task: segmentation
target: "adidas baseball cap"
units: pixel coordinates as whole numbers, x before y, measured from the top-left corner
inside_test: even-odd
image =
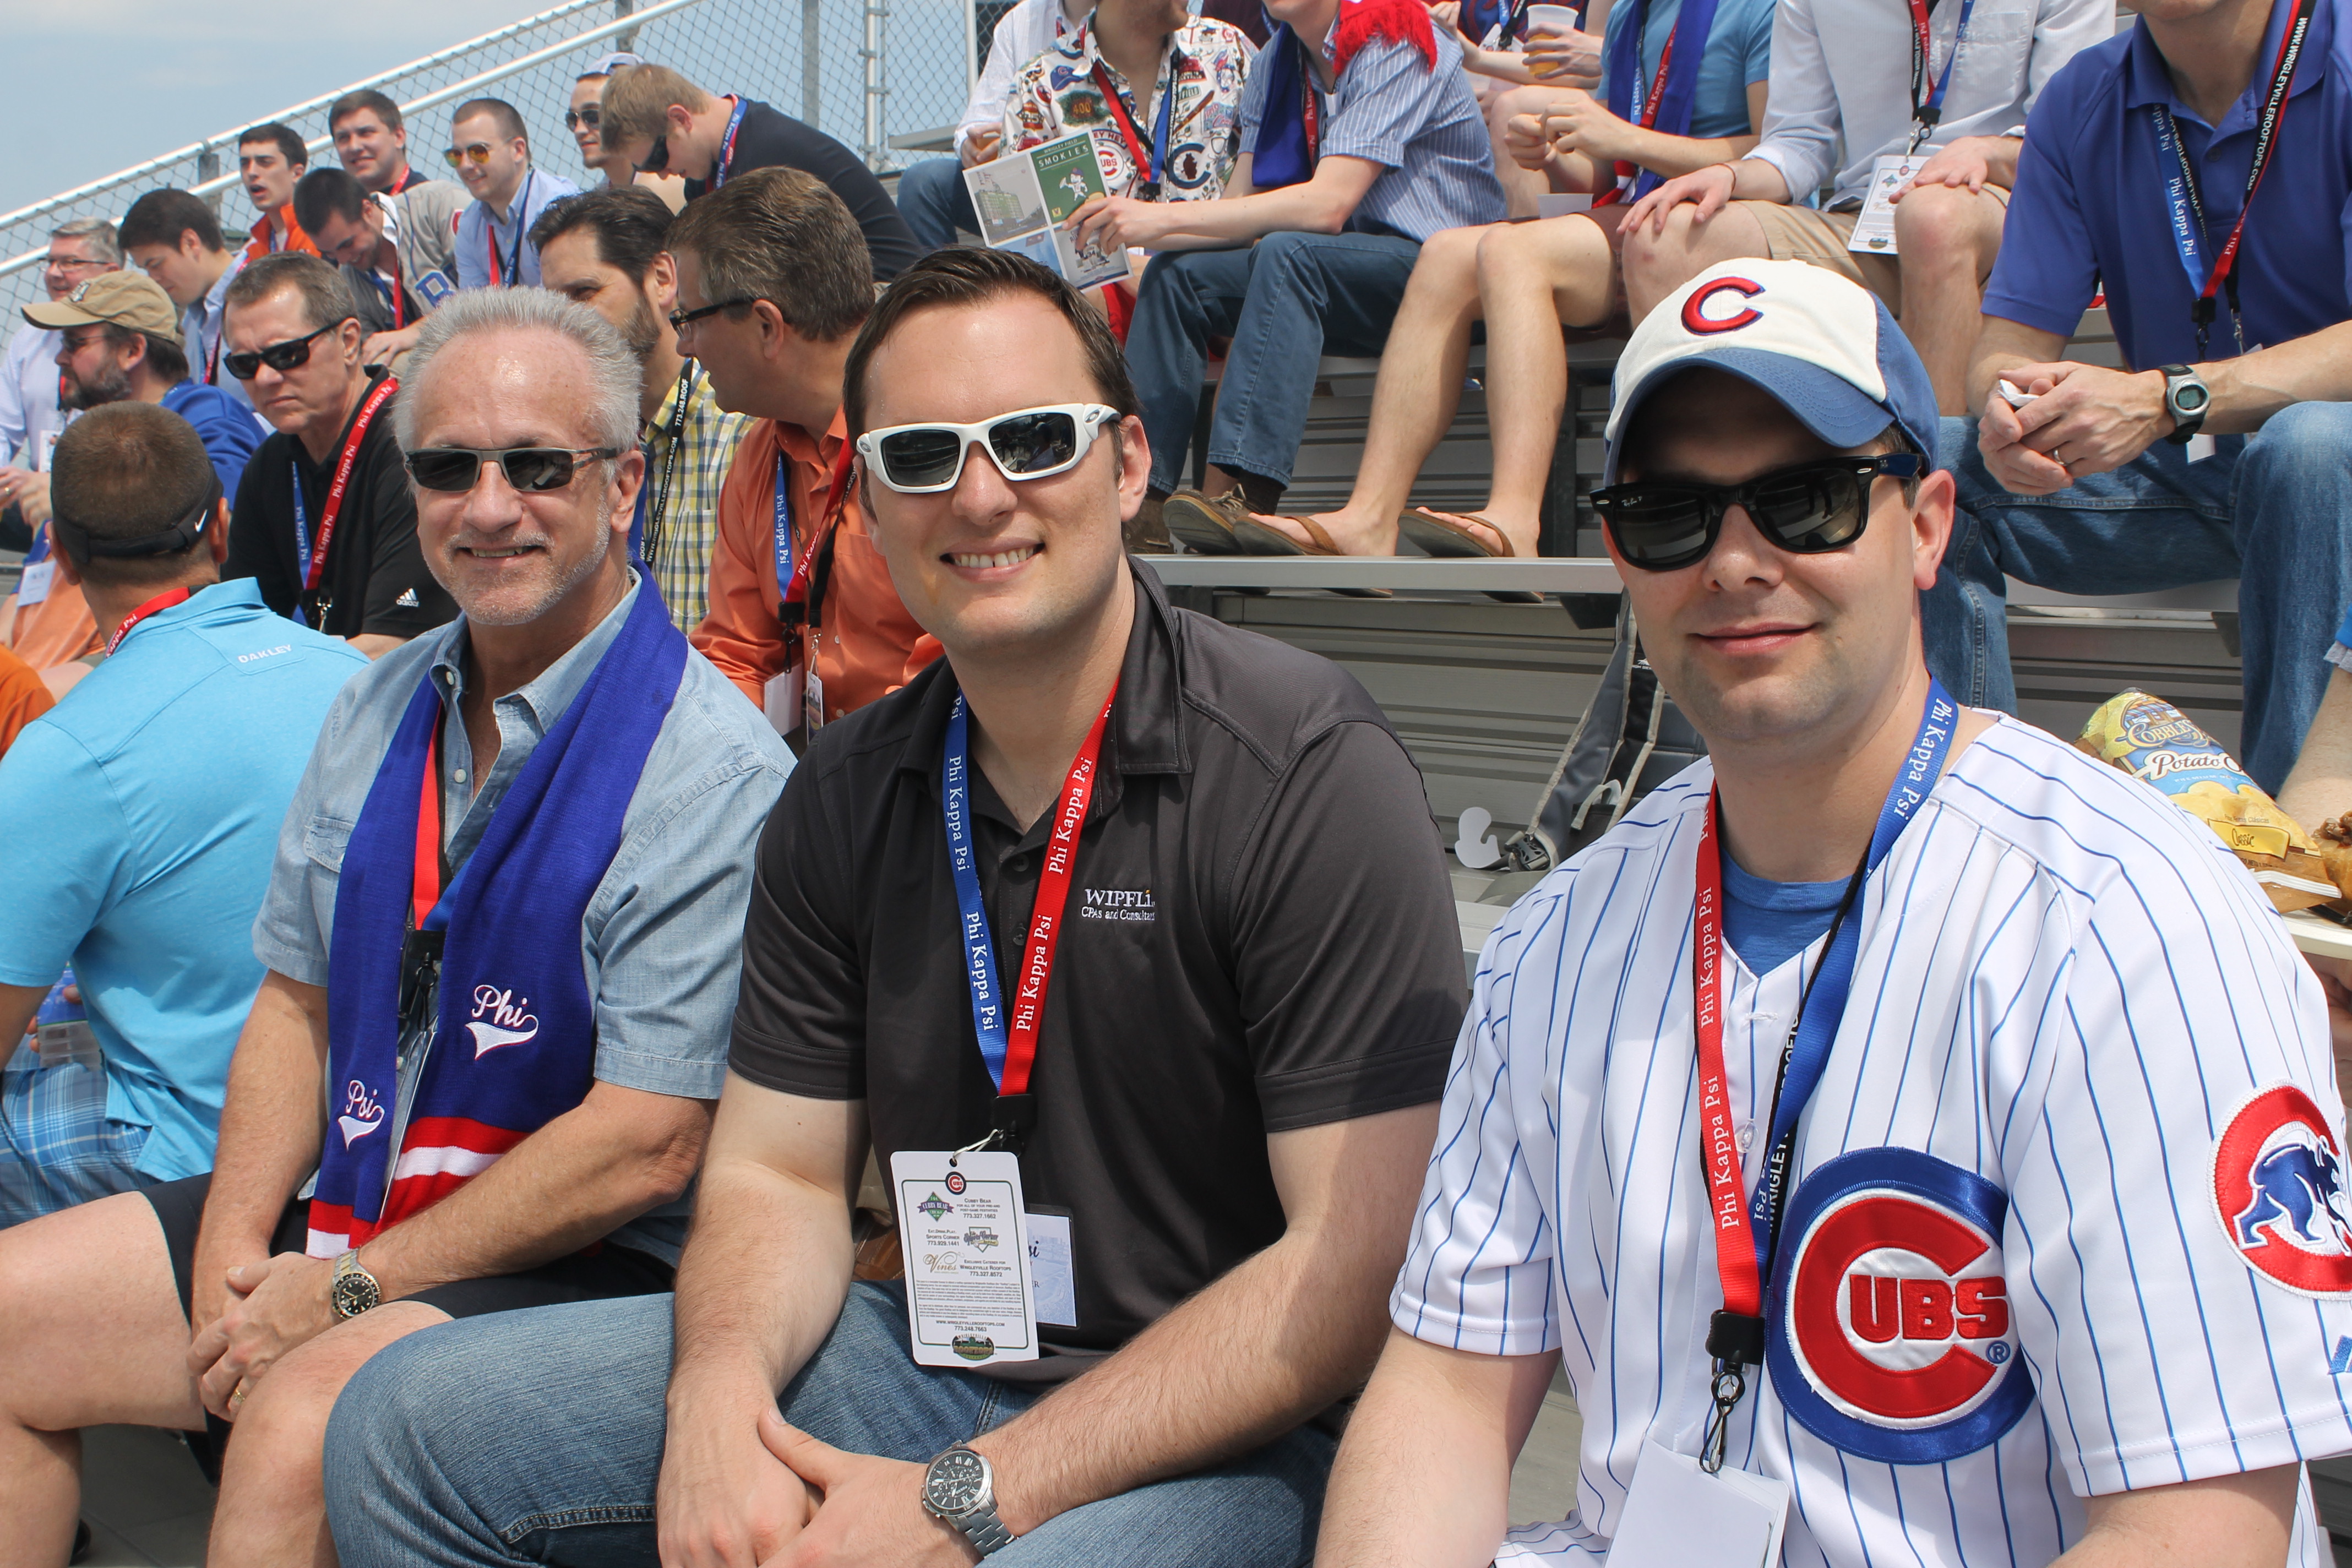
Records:
[[[1883,304],[1870,291],[1826,269],[1793,260],[1736,259],[1711,266],[1658,304],[1635,328],[1615,369],[1613,406],[1608,422],[1603,484],[1615,484],[1625,437],[1643,401],[1676,374],[1698,365],[1737,375],[1772,395],[1818,438],[1841,449],[1864,445],[1894,424],[1932,466],[1937,448],[1937,403],[1924,365]]]

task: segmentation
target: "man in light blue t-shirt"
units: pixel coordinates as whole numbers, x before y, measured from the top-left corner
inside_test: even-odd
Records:
[[[1773,0],[1621,0],[1608,12],[1601,90],[1559,89],[1545,116],[1518,115],[1506,132],[1514,156],[1560,193],[1594,193],[1591,212],[1446,230],[1423,244],[1382,356],[1362,463],[1345,507],[1311,517],[1259,517],[1235,530],[1243,547],[1312,549],[1327,544],[1343,554],[1395,554],[1400,531],[1432,555],[1528,557],[1537,553],[1539,512],[1569,385],[1562,327],[1595,328],[1624,314],[1625,299],[1618,270],[1619,226],[1633,195],[1669,177],[1745,154],[1763,123],[1773,15]],[[1494,455],[1489,501],[1480,510],[1457,514],[1406,506],[1421,467],[1450,425],[1461,393],[1474,322],[1487,322],[1486,404]],[[1678,31],[1686,15],[1706,32],[1703,50]]]
[[[102,1070],[17,1048],[0,1079],[0,1226],[211,1169],[231,1054],[263,973],[249,932],[268,884],[279,827],[335,692],[368,661],[348,645],[272,616],[248,580],[219,583],[228,521],[220,480],[194,428],[163,407],[132,399],[91,409],[58,442],[50,490],[59,574],[81,584],[110,655],[61,704],[23,731],[0,764],[0,819],[26,826],[5,852],[11,915],[0,927],[0,1039],[16,1043],[69,963],[103,1060]]]

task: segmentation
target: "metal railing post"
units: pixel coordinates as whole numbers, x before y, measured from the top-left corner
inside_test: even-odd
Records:
[[[637,29],[632,27],[614,35],[614,41],[616,50],[623,52],[635,52]],[[634,0],[614,0],[614,13],[616,19],[628,17],[634,11]]]
[[[821,39],[819,0],[802,0],[802,120],[813,127],[818,126],[821,113]]]
[[[866,0],[865,10],[865,47],[863,50],[865,109],[863,154],[869,168],[880,169],[884,153],[883,101],[887,90],[884,81],[883,42],[883,24],[889,13],[879,0]]]

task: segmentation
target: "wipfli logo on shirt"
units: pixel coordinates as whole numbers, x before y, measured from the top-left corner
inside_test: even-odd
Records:
[[[510,989],[501,989],[488,984],[475,987],[470,1022],[466,1025],[474,1040],[476,1059],[494,1049],[529,1043],[539,1033],[539,1019],[528,1012],[528,997],[517,1002]]]
[[[1101,888],[1082,889],[1085,901],[1078,911],[1078,919],[1146,923],[1156,922],[1156,904],[1150,889],[1129,889]]]

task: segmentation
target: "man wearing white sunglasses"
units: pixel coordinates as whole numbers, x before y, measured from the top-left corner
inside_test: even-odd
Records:
[[[1311,1552],[1338,1406],[1371,1364],[1465,991],[1458,930],[1419,776],[1367,694],[1325,660],[1169,605],[1156,580],[1125,558],[1120,525],[1142,502],[1150,458],[1119,350],[1099,318],[1059,279],[1008,251],[935,252],[893,284],[847,355],[845,393],[870,530],[908,609],[946,647],[943,663],[819,734],[766,827],[756,872],[729,1076],[677,1295],[456,1324],[424,1352],[379,1357],[347,1394],[331,1448],[335,1543],[345,1566],[662,1561],[950,1568],[997,1552],[1025,1568],[1135,1563],[1288,1568]],[[910,1283],[851,1282],[850,1201],[871,1142],[892,1173]]]

